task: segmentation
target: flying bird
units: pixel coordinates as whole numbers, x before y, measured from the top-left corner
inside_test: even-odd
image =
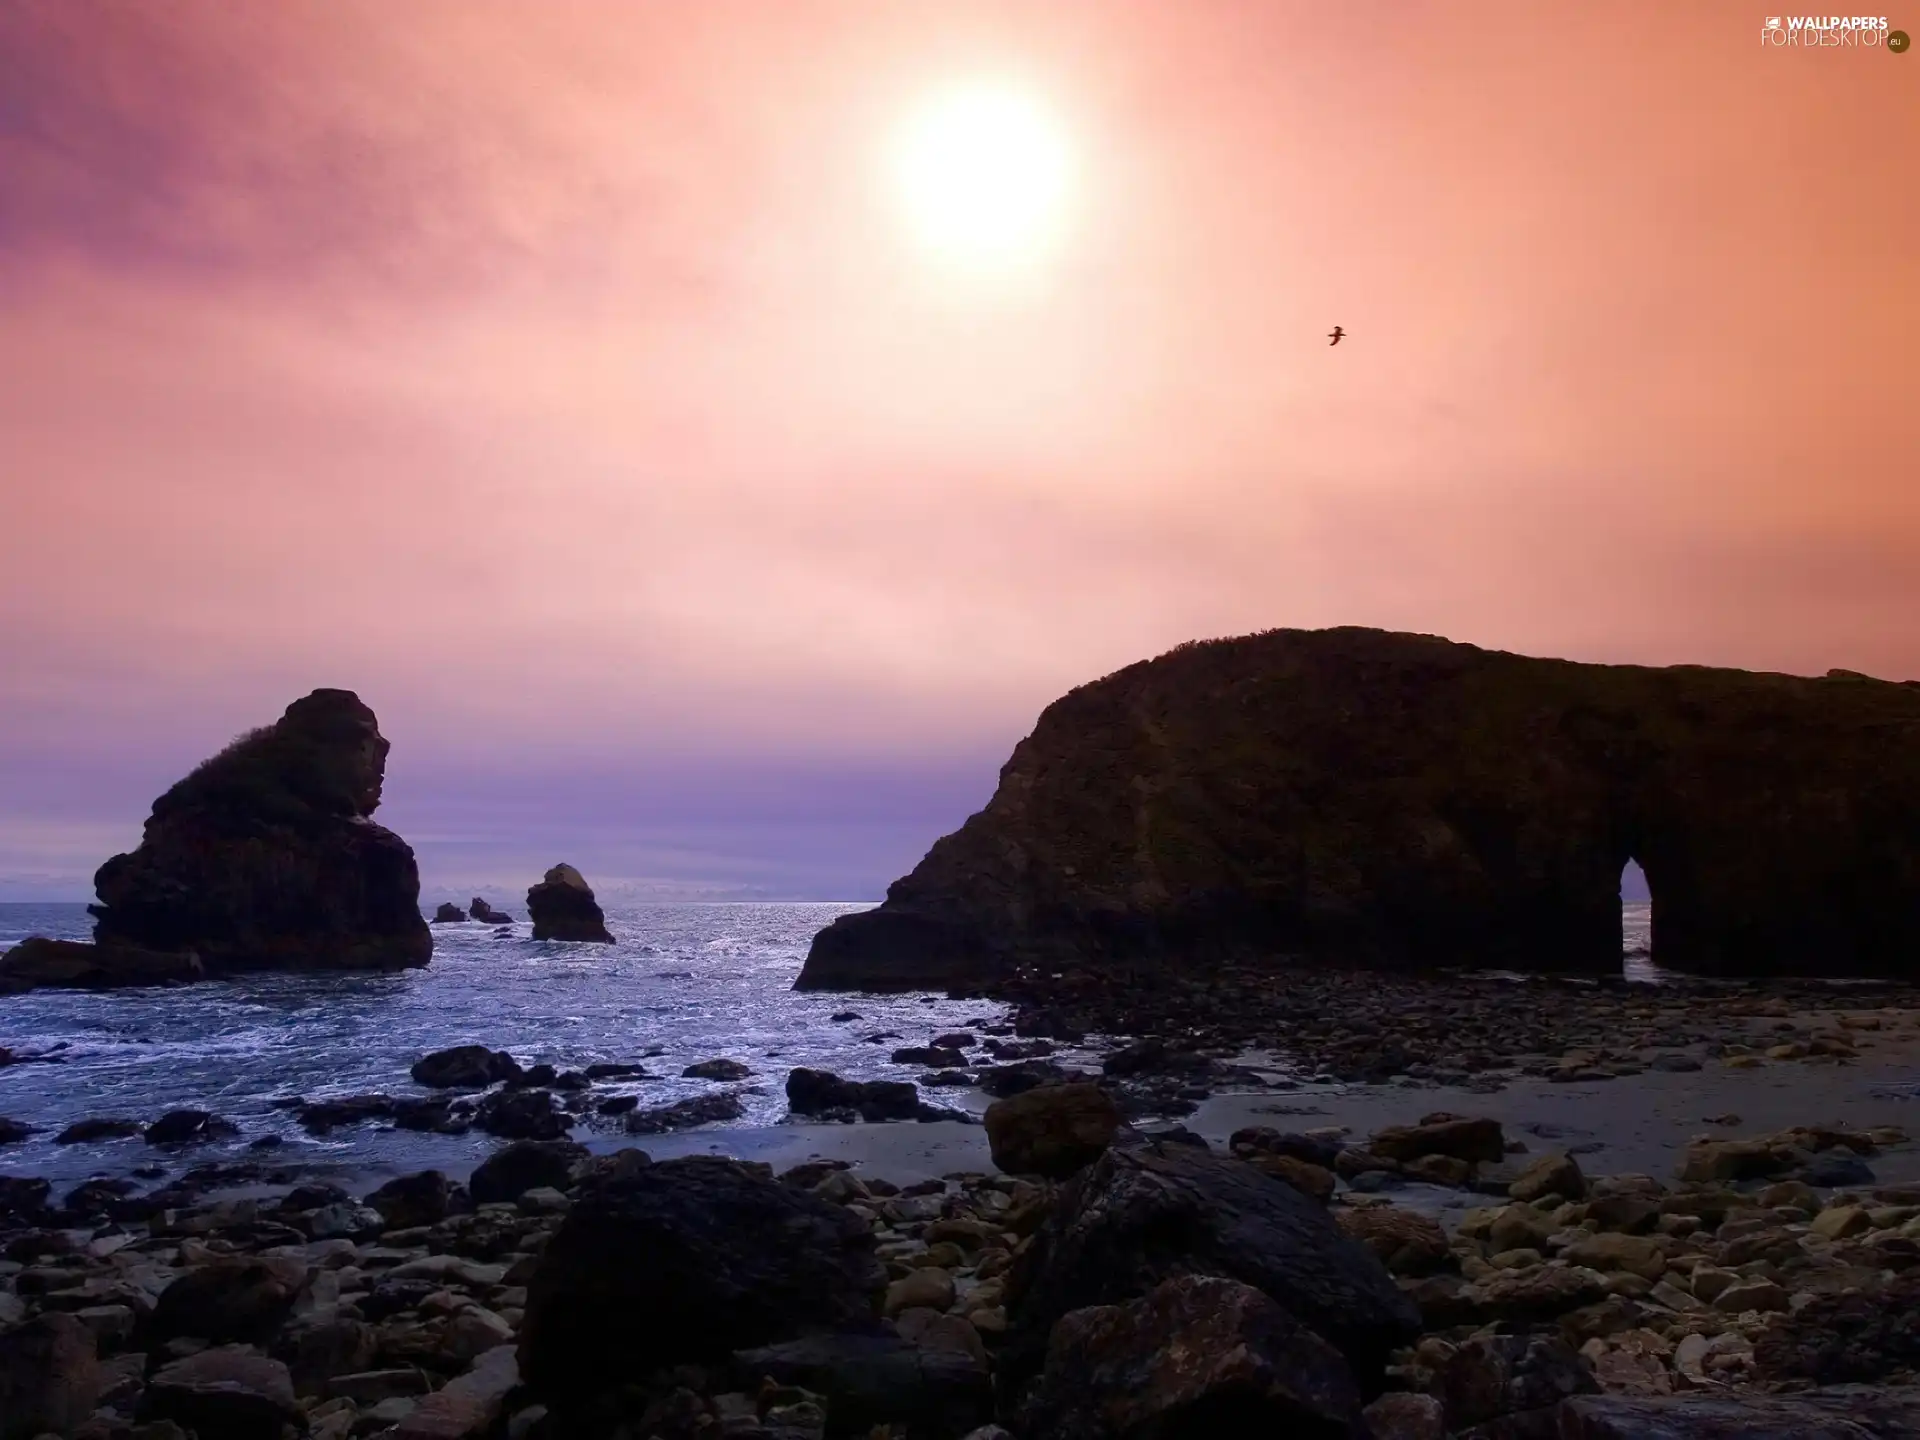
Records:
[[[1330,333],[1330,345],[1337,345],[1345,333],[1341,326],[1336,325],[1335,329]]]

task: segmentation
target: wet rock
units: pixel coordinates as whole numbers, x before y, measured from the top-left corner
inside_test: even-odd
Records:
[[[738,1092],[727,1092],[696,1097],[663,1106],[634,1111],[625,1116],[624,1127],[626,1133],[638,1135],[657,1134],[714,1123],[722,1123],[738,1119],[745,1113],[744,1104]]]
[[[1679,1178],[1686,1182],[1720,1182],[1771,1179],[1786,1175],[1798,1165],[1799,1159],[1791,1148],[1766,1140],[1696,1141],[1689,1144],[1679,1168]]]
[[[453,902],[443,902],[437,907],[432,924],[463,923],[469,919],[468,913]]]
[[[1046,1086],[994,1102],[985,1113],[984,1121],[994,1164],[1007,1173],[1064,1179],[1093,1162],[1110,1146],[1121,1123],[1120,1112],[1109,1094],[1093,1083]]]
[[[1817,1156],[1799,1168],[1798,1177],[1807,1185],[1825,1188],[1872,1185],[1876,1178],[1872,1168],[1855,1156]]]
[[[1010,1326],[1002,1354],[1001,1383],[1016,1397],[1041,1367],[1052,1325],[1070,1311],[1093,1305],[1125,1304],[1177,1274],[1212,1275],[1253,1285],[1341,1352],[1364,1387],[1376,1382],[1390,1352],[1420,1330],[1420,1316],[1373,1254],[1341,1233],[1323,1206],[1238,1160],[1182,1145],[1151,1144],[1112,1149],[1066,1185],[1055,1208],[1016,1261],[1005,1288]]]
[[[217,1344],[267,1344],[286,1321],[308,1276],[308,1267],[298,1260],[256,1257],[217,1259],[181,1274],[160,1293],[147,1328],[151,1343],[160,1344],[178,1337],[189,1337]]]
[[[1439,1370],[1435,1388],[1443,1404],[1450,1430],[1460,1431],[1501,1422],[1503,1428],[1488,1435],[1518,1439],[1535,1435],[1552,1440],[1557,1407],[1571,1396],[1595,1393],[1599,1388],[1586,1361],[1558,1336],[1524,1333],[1511,1335],[1477,1336],[1460,1345]]]
[[[1309,1440],[1355,1440],[1362,1435],[1360,1390],[1340,1353],[1258,1290],[1233,1280],[1183,1275],[1124,1305],[1085,1307],[1062,1316],[1053,1330],[1044,1368],[1019,1410],[1018,1429],[1055,1440],[1154,1440],[1172,1434],[1283,1434]]]
[[[393,1117],[395,1103],[387,1095],[363,1095],[312,1103],[301,1107],[296,1116],[303,1128],[314,1134],[325,1134],[334,1129]]]
[[[938,1069],[955,1068],[965,1064],[966,1058],[960,1050],[935,1046],[921,1047],[905,1047],[894,1050],[889,1057],[894,1064],[915,1065]]]
[[[479,1165],[468,1179],[468,1190],[475,1204],[513,1202],[532,1189],[546,1187],[565,1188],[575,1167],[590,1157],[586,1147],[573,1142],[554,1140],[521,1140],[500,1148]]]
[[[729,1082],[735,1082],[749,1078],[752,1074],[751,1068],[737,1060],[717,1058],[687,1066],[682,1072],[683,1078],[695,1078]]]
[[[0,994],[15,994],[45,988],[96,990],[189,984],[206,979],[207,973],[199,956],[188,950],[152,950],[121,944],[93,944],[34,936],[0,954]]]
[[[0,1175],[0,1217],[28,1223],[44,1211],[51,1191],[51,1183],[43,1178]]]
[[[168,1112],[146,1128],[142,1135],[148,1145],[169,1146],[200,1143],[235,1137],[240,1133],[239,1127],[221,1117],[202,1110],[183,1109]]]
[[[1505,1156],[1505,1138],[1499,1121],[1486,1118],[1463,1118],[1451,1116],[1430,1116],[1419,1125],[1390,1127],[1373,1135],[1368,1147],[1373,1153],[1404,1164],[1432,1156],[1448,1157],[1462,1162],[1499,1163]]]
[[[1329,1202],[1337,1189],[1337,1178],[1333,1172],[1320,1166],[1286,1154],[1255,1151],[1242,1157],[1250,1165],[1268,1175],[1292,1186],[1322,1204]]]
[[[1426,1394],[1402,1391],[1384,1394],[1366,1407],[1362,1414],[1362,1419],[1371,1440],[1446,1440],[1445,1410],[1438,1399]]]
[[[790,1110],[795,1114],[807,1116],[829,1116],[836,1112],[849,1111],[870,1122],[916,1118],[920,1104],[917,1088],[910,1082],[851,1082],[829,1072],[798,1067],[789,1072],[785,1088]]]
[[[476,896],[471,900],[470,912],[474,920],[491,925],[509,925],[513,922],[510,914],[495,909],[484,899]]]
[[[1029,1060],[1000,1066],[988,1067],[980,1072],[980,1087],[987,1095],[997,1098],[1011,1097],[1048,1084],[1069,1083],[1082,1078],[1054,1063],[1040,1060]]]
[[[449,1048],[432,1053],[415,1062],[409,1072],[416,1084],[432,1089],[484,1089],[498,1082],[516,1079],[524,1072],[510,1054],[475,1044]]]
[[[211,974],[260,969],[389,970],[426,965],[432,953],[431,931],[420,911],[418,867],[406,842],[370,819],[380,802],[388,743],[379,733],[374,713],[350,691],[322,689],[294,702],[275,724],[241,737],[156,799],[139,848],[108,860],[96,874],[95,937],[99,943],[196,952]]]
[[[68,1314],[47,1313],[0,1331],[0,1440],[29,1440],[46,1433],[69,1435],[92,1412],[104,1383],[97,1361],[95,1337],[85,1324]]]
[[[1341,1148],[1337,1141],[1324,1137],[1279,1131],[1270,1127],[1245,1127],[1234,1132],[1229,1139],[1229,1150],[1243,1159],[1256,1154],[1282,1155],[1325,1169],[1333,1169],[1338,1165]]]
[[[139,1123],[131,1120],[103,1118],[89,1118],[67,1126],[54,1137],[54,1144],[65,1145],[81,1143],[93,1143],[105,1140],[129,1138],[140,1135],[142,1128]]]
[[[507,1089],[487,1096],[475,1111],[474,1120],[478,1127],[490,1134],[507,1139],[553,1140],[565,1137],[571,1129],[571,1118],[557,1108],[552,1092],[541,1089]]]
[[[701,1156],[658,1162],[583,1195],[555,1232],[529,1285],[519,1355],[525,1379],[557,1414],[590,1403],[593,1396],[624,1383],[636,1354],[653,1366],[709,1362],[812,1329],[871,1329],[885,1278],[867,1224],[847,1211],[732,1161]]]
[[[530,888],[526,896],[534,940],[613,943],[614,938],[606,928],[604,915],[584,877],[573,866],[562,863],[548,870],[540,883]]]
[[[138,1417],[142,1422],[171,1421],[208,1440],[281,1440],[282,1426],[298,1426],[303,1418],[286,1365],[238,1346],[206,1350],[164,1366],[154,1374],[140,1400]]]
[[[0,1145],[22,1142],[36,1132],[36,1128],[4,1116],[0,1116]]]
[[[993,1403],[992,1383],[987,1366],[971,1355],[952,1350],[929,1349],[886,1333],[840,1333],[815,1336],[737,1353],[732,1364],[734,1379],[743,1386],[757,1386],[766,1378],[780,1385],[799,1387],[824,1396],[837,1433],[864,1434],[881,1425],[907,1426],[910,1433],[942,1437],[972,1435],[974,1428],[992,1417]]]

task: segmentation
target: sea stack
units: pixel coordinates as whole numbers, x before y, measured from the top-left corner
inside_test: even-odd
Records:
[[[484,898],[476,896],[472,899],[470,910],[472,920],[494,925],[513,923],[511,915],[494,909]]]
[[[579,871],[569,864],[561,863],[547,871],[542,881],[528,890],[527,901],[533,939],[611,943],[615,940],[607,930],[602,912],[589,885]]]
[[[1360,965],[1621,973],[1621,868],[1636,859],[1651,886],[1654,962],[1699,974],[1913,976],[1920,961],[1920,686],[1838,671],[1820,679],[1699,667],[1646,668],[1530,658],[1419,635],[1348,629],[1290,630],[1188,645],[1075,690],[1048,707],[1008,761],[989,805],[935,845],[876,909],[842,916],[816,937],[797,985],[820,990],[991,986],[1028,966],[1104,970],[1150,964],[1200,974],[1220,959],[1282,959]]]
[[[427,965],[433,950],[429,929],[419,910],[419,876],[413,852],[401,838],[370,820],[380,801],[389,742],[379,733],[375,713],[350,690],[319,689],[290,705],[279,721],[237,739],[156,799],[139,848],[109,859],[96,874],[95,941],[103,948],[128,947],[154,951],[194,951],[210,974],[255,970],[394,970]]]
[[[469,917],[467,912],[453,902],[442,902],[437,908],[431,923],[438,924],[465,923]]]

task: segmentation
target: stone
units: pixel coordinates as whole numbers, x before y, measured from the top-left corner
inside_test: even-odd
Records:
[[[1439,1369],[1434,1388],[1443,1404],[1448,1424],[1455,1432],[1504,1421],[1508,1431],[1489,1430],[1489,1434],[1553,1434],[1551,1427],[1534,1431],[1514,1422],[1536,1416],[1549,1427],[1557,1406],[1572,1396],[1595,1393],[1599,1388],[1586,1361],[1557,1335],[1524,1334],[1476,1336],[1461,1344]]]
[[[1336,1169],[1340,1166],[1341,1144],[1333,1138],[1277,1131],[1269,1127],[1246,1127],[1234,1132],[1229,1138],[1228,1147],[1231,1153],[1245,1160],[1261,1154],[1282,1155],[1325,1169]],[[1367,1157],[1375,1163],[1385,1163],[1377,1157]]]
[[[1605,1275],[1582,1266],[1499,1271],[1474,1284],[1468,1292],[1466,1309],[1471,1317],[1517,1324],[1528,1324],[1555,1320],[1562,1316],[1604,1300],[1610,1293]]]
[[[414,1062],[409,1075],[418,1084],[431,1089],[484,1089],[498,1082],[519,1079],[523,1069],[508,1052],[492,1050],[483,1045],[474,1044],[454,1047],[434,1052]]]
[[[1329,1202],[1337,1188],[1337,1178],[1333,1172],[1320,1166],[1290,1155],[1256,1151],[1244,1157],[1246,1162],[1266,1174],[1290,1185],[1323,1204]]]
[[[1841,1240],[1851,1238],[1872,1228],[1872,1222],[1867,1208],[1857,1205],[1840,1205],[1823,1210],[1812,1219],[1809,1227],[1812,1232],[1831,1240]]]
[[[469,1193],[476,1204],[513,1202],[532,1189],[542,1187],[565,1188],[575,1167],[588,1159],[589,1153],[585,1146],[570,1141],[550,1140],[522,1140],[505,1146],[491,1154],[471,1175],[468,1182]]]
[[[1415,1211],[1387,1203],[1362,1206],[1341,1206],[1332,1213],[1341,1232],[1363,1244],[1395,1275],[1422,1276],[1453,1267],[1454,1259],[1446,1233],[1433,1218]]]
[[[481,1130],[502,1138],[518,1140],[561,1140],[571,1131],[572,1119],[557,1106],[552,1092],[544,1089],[505,1089],[486,1095],[474,1113],[474,1122]]]
[[[511,914],[494,909],[487,901],[480,897],[473,897],[469,909],[473,920],[492,925],[509,925],[513,923]]]
[[[433,924],[463,923],[469,920],[469,914],[453,902],[442,902],[437,908],[432,920]]]
[[[928,1067],[936,1069],[947,1069],[959,1067],[965,1063],[966,1058],[959,1050],[935,1046],[922,1047],[904,1047],[891,1052],[890,1059],[893,1063]]]
[[[4,1116],[0,1116],[0,1145],[23,1142],[36,1132],[37,1128]]]
[[[0,954],[0,994],[16,994],[43,988],[97,990],[191,984],[206,979],[208,974],[198,954],[190,950],[157,950],[122,944],[97,944],[32,936]]]
[[[93,1410],[105,1382],[97,1362],[95,1335],[83,1322],[68,1314],[46,1313],[0,1331],[0,1440],[33,1440],[44,1433],[70,1434]]]
[[[826,1071],[797,1067],[788,1074],[785,1090],[790,1110],[796,1115],[821,1116],[842,1111],[850,1111],[869,1121],[916,1118],[920,1103],[917,1088],[910,1082],[852,1082]]]
[[[1112,1149],[1066,1184],[1057,1203],[1013,1264],[1005,1292],[1010,1325],[1002,1352],[998,1379],[1010,1397],[1017,1396],[1043,1364],[1051,1326],[1068,1312],[1088,1306],[1126,1304],[1180,1273],[1216,1276],[1254,1286],[1343,1354],[1363,1387],[1376,1382],[1391,1351],[1420,1332],[1420,1315],[1373,1253],[1342,1234],[1324,1206],[1237,1159],[1184,1145],[1151,1143]]]
[[[395,970],[427,965],[433,948],[429,928],[419,909],[419,876],[413,853],[403,840],[370,819],[380,802],[388,749],[373,712],[350,691],[322,688],[292,703],[277,722],[239,738],[156,799],[139,848],[107,860],[96,873],[95,942],[197,954],[211,975],[246,970]]]
[[[239,1128],[219,1116],[201,1110],[175,1110],[164,1115],[143,1131],[143,1138],[149,1145],[168,1146],[198,1143],[236,1136]]]
[[[487,1350],[467,1371],[424,1398],[394,1427],[394,1440],[475,1440],[492,1433],[507,1398],[520,1383],[517,1356],[509,1345]]]
[[[866,1223],[848,1211],[728,1159],[694,1156],[654,1163],[582,1195],[554,1233],[529,1284],[519,1354],[525,1380],[558,1415],[625,1381],[635,1354],[656,1366],[710,1362],[808,1330],[872,1327],[886,1278]]]
[[[706,1124],[722,1123],[738,1119],[745,1113],[744,1104],[737,1090],[693,1097],[667,1105],[629,1112],[622,1125],[627,1134],[644,1135],[659,1134]]]
[[[1564,1154],[1551,1153],[1539,1156],[1529,1162],[1509,1184],[1507,1193],[1513,1200],[1531,1203],[1554,1194],[1571,1201],[1582,1199],[1587,1193],[1587,1182],[1576,1160]]]
[[[750,1067],[736,1060],[720,1058],[696,1063],[685,1068],[682,1073],[683,1077],[732,1082],[749,1078],[752,1073]]]
[[[397,1178],[377,1188],[365,1197],[365,1204],[377,1212],[391,1228],[404,1229],[433,1225],[447,1217],[457,1189],[441,1171],[429,1170]]]
[[[1626,1271],[1655,1281],[1664,1273],[1667,1263],[1668,1243],[1664,1237],[1601,1233],[1574,1242],[1562,1251],[1562,1256],[1569,1264],[1604,1271]]]
[[[841,1434],[864,1435],[883,1425],[903,1426],[915,1435],[952,1436],[966,1434],[993,1417],[994,1399],[989,1367],[968,1353],[919,1345],[887,1333],[830,1333],[737,1353],[731,1371],[739,1385],[758,1387],[764,1379],[822,1394]]]
[[[1016,1429],[1053,1440],[1151,1440],[1181,1434],[1284,1435],[1310,1440],[1360,1440],[1361,1391],[1341,1354],[1259,1290],[1233,1280],[1189,1274],[1169,1280],[1128,1304],[1087,1307],[1063,1315],[1053,1330],[1044,1368],[1019,1408]]]
[[[1119,1109],[1109,1094],[1095,1084],[1048,1085],[992,1102],[983,1117],[994,1164],[1007,1173],[1064,1179],[1097,1159],[1111,1144],[1122,1122]]]
[[[1433,1117],[1420,1125],[1390,1127],[1374,1134],[1368,1147],[1373,1153],[1404,1164],[1429,1156],[1444,1156],[1465,1162],[1498,1163],[1505,1156],[1505,1137],[1498,1121],[1484,1118]]]
[[[1912,1440],[1920,1435],[1920,1393],[1910,1388],[1875,1390],[1846,1388],[1783,1396],[1742,1393],[1693,1394],[1652,1397],[1582,1395],[1568,1399],[1559,1410],[1555,1440],[1774,1440]]]
[[[137,1121],[107,1118],[90,1118],[68,1125],[54,1137],[54,1144],[65,1145],[129,1138],[141,1135],[142,1127]]]
[[[155,1344],[178,1337],[191,1337],[219,1345],[232,1343],[264,1345],[271,1340],[292,1312],[296,1300],[308,1279],[309,1269],[303,1261],[282,1258],[238,1257],[213,1260],[179,1275],[160,1292],[149,1323],[149,1332]]]
[[[1788,1297],[1786,1291],[1774,1281],[1764,1278],[1740,1279],[1721,1289],[1712,1302],[1716,1309],[1732,1314],[1754,1311],[1761,1312],[1776,1312],[1788,1309]]]
[[[1792,1149],[1764,1140],[1697,1140],[1689,1144],[1679,1170],[1679,1179],[1689,1182],[1715,1182],[1772,1179],[1789,1173],[1799,1162]]]
[[[1400,1391],[1382,1395],[1363,1410],[1362,1421],[1371,1440],[1446,1440],[1445,1411],[1439,1400],[1428,1394]]]
[[[1774,1317],[1754,1342],[1754,1363],[1768,1381],[1822,1384],[1874,1383],[1920,1367],[1920,1271],[1909,1271],[1869,1290],[1816,1295],[1790,1313]]]
[[[584,877],[573,866],[563,863],[548,869],[540,883],[530,888],[526,896],[533,939],[578,942],[614,943],[614,938],[606,928],[604,915]]]
[[[207,1440],[281,1440],[281,1426],[298,1425],[304,1419],[288,1369],[283,1363],[237,1346],[208,1349],[165,1365],[153,1375],[140,1399],[137,1417],[141,1422],[171,1421]]]

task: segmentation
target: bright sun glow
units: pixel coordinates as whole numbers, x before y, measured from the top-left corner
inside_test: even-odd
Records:
[[[908,218],[919,240],[943,259],[976,269],[1029,264],[1044,259],[1061,238],[1072,166],[1066,137],[1056,118],[1035,97],[1012,86],[976,85],[940,93],[907,119],[893,149],[893,175]]]

